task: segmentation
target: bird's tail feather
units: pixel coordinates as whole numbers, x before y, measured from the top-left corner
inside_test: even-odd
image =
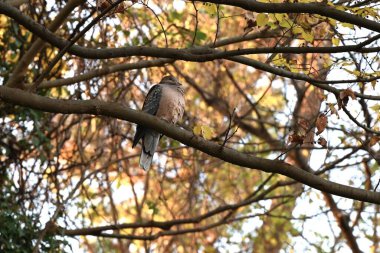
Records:
[[[144,136],[143,138],[142,145],[142,150],[140,158],[140,166],[145,170],[147,170],[150,166],[152,162],[153,156],[157,148],[159,142],[160,136],[160,134],[154,131],[147,131]]]

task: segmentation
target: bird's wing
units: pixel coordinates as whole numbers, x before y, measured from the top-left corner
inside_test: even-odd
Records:
[[[154,115],[156,115],[157,111],[159,107],[162,95],[162,86],[158,85],[154,85],[149,91],[145,99],[142,110],[147,113]]]
[[[147,113],[154,115],[157,113],[162,95],[162,87],[159,85],[154,85],[149,91],[145,99],[142,110]],[[146,128],[140,125],[137,126],[137,127],[132,146],[132,148],[136,146],[140,139],[144,136]]]

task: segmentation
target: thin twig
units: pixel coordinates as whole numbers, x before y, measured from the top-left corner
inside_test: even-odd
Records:
[[[360,123],[349,111],[344,104],[342,107],[343,110],[346,114],[356,125],[360,127],[367,132],[371,133],[375,135],[380,136],[380,132],[378,131],[372,130],[372,129],[368,127],[363,124]]]
[[[220,27],[220,17],[219,13],[220,7],[218,3],[216,6],[217,10],[216,11],[217,16],[216,31],[213,45],[215,46],[218,36]]]
[[[232,138],[228,136],[230,135],[229,134],[231,127],[232,123],[234,120],[236,108],[234,108],[232,114],[230,115],[228,128],[226,132],[224,141],[221,147],[224,147],[229,138]],[[233,132],[236,133],[236,132],[237,131]]]
[[[377,184],[374,189],[375,193],[377,189],[380,184],[380,179],[379,179]]]
[[[44,79],[50,72],[63,56],[80,38],[98,22],[105,15],[119,4],[125,0],[117,0],[116,2],[109,6],[104,10],[89,24],[79,33],[61,50],[59,52],[55,57],[50,63],[47,68],[38,78],[35,82],[30,88],[29,90],[33,91],[37,89]]]
[[[158,21],[164,34],[165,40],[165,44],[167,49],[169,47],[168,44],[168,40],[167,38],[166,31],[161,21],[158,16],[152,8],[146,4],[143,3],[143,5],[151,11]]]
[[[195,42],[196,36],[198,29],[198,10],[196,6],[195,1],[192,1],[193,6],[195,11],[195,29],[193,38],[192,42],[192,46],[193,46]]]

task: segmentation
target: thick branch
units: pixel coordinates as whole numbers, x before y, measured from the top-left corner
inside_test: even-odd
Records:
[[[174,226],[188,224],[198,224],[202,221],[221,213],[228,211],[233,211],[238,209],[244,206],[246,206],[264,199],[265,197],[275,189],[282,186],[286,186],[293,183],[288,181],[281,181],[271,186],[255,197],[249,196],[244,200],[238,203],[234,204],[229,204],[218,207],[208,212],[198,216],[190,218],[173,220],[167,221],[150,221],[135,223],[130,223],[118,224],[88,228],[68,230],[64,230],[64,234],[69,236],[86,235],[97,235],[104,231],[111,230],[131,229],[136,228],[159,228],[163,230],[170,230]],[[260,187],[253,193],[258,193],[261,189]]]
[[[4,2],[7,2],[5,3],[12,5],[12,6],[17,7],[23,4],[28,3],[28,0],[8,0]]]
[[[227,5],[238,7],[251,11],[261,13],[299,13],[318,14],[322,16],[331,18],[342,22],[349,23],[375,31],[380,33],[380,23],[367,19],[357,16],[353,14],[342,11],[328,5],[321,3],[290,3],[286,2],[282,3],[265,3],[254,0],[209,0],[205,1],[201,0],[198,0],[198,2],[206,2],[218,4]]]
[[[226,59],[243,64],[284,77],[306,81],[324,90],[337,94],[341,91],[326,84],[338,83],[359,82],[367,82],[378,79],[377,77],[365,79],[357,80],[328,81],[315,79],[300,73],[295,73],[266,64],[243,56],[239,56],[243,50],[223,51],[218,50],[207,47],[201,47],[186,49],[162,48],[135,46],[121,48],[103,49],[94,49],[73,45],[68,51],[73,54],[81,57],[93,59],[104,59],[120,57],[141,56],[146,56],[198,62],[212,61],[218,59]],[[69,42],[58,37],[48,30],[20,12],[16,9],[4,3],[0,2],[0,14],[4,14],[15,19],[15,20],[40,37],[55,46],[61,49],[66,47]],[[360,93],[355,93],[356,96],[367,99],[380,100],[380,96],[364,95]],[[279,53],[277,46],[276,48],[270,48],[271,52]],[[247,49],[244,53],[253,52],[260,49]],[[292,50],[307,50],[308,48],[304,49],[296,47]],[[289,49],[283,48],[284,52]],[[315,48],[316,52],[320,49]]]
[[[348,246],[349,246],[353,253],[361,253],[362,251],[360,250],[355,237],[352,230],[349,225],[349,216],[344,214],[342,210],[339,209],[336,203],[331,195],[326,193],[322,193],[331,210],[335,218],[340,229],[347,241]]]
[[[344,185],[328,181],[317,176],[278,160],[273,160],[265,159],[241,153],[235,150],[226,148],[216,143],[208,141],[190,132],[165,122],[151,115],[124,107],[120,104],[93,100],[79,101],[55,99],[48,98],[16,89],[0,86],[0,98],[6,102],[48,112],[70,114],[90,114],[107,116],[124,120],[147,126],[183,143],[194,148],[225,161],[243,167],[261,170],[265,172],[282,174],[304,184],[316,189],[340,196],[357,200],[373,203],[380,204],[380,193],[367,191]]]

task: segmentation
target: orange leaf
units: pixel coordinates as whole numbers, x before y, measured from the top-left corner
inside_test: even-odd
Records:
[[[354,100],[356,100],[356,97],[353,91],[349,88],[340,92],[340,98],[343,99],[346,97],[350,97]]]
[[[353,91],[349,88],[348,89],[340,91],[338,101],[338,106],[340,110],[343,107],[341,106],[346,106],[349,100],[349,97],[351,97],[351,99],[356,100],[356,97]]]
[[[97,3],[97,7],[99,11],[103,11],[107,8],[114,3],[115,3],[116,0],[98,0]],[[123,13],[125,9],[124,3],[123,2],[116,6],[113,12],[111,13]]]
[[[102,11],[107,8],[112,4],[112,2],[108,0],[100,0],[98,1],[97,2],[97,8],[101,11]]]
[[[339,94],[340,99],[344,100],[346,98],[351,97],[351,99],[356,100],[356,97],[353,91],[349,88],[348,89],[341,91]]]
[[[372,136],[370,140],[369,145],[371,147],[378,143],[380,141],[380,137],[378,136]]]
[[[321,136],[318,140],[318,144],[325,148],[327,147],[327,143],[326,139],[325,139],[322,137]]]
[[[304,119],[302,119],[298,121],[298,126],[305,130],[308,130],[309,129],[309,125],[310,125],[308,121]]]
[[[324,131],[327,125],[328,120],[326,115],[324,114],[320,114],[317,119],[316,123],[317,131],[317,135],[318,135]]]
[[[302,144],[304,140],[305,136],[300,136],[294,133],[290,135],[289,134],[288,141],[289,142],[293,144],[293,143]]]

